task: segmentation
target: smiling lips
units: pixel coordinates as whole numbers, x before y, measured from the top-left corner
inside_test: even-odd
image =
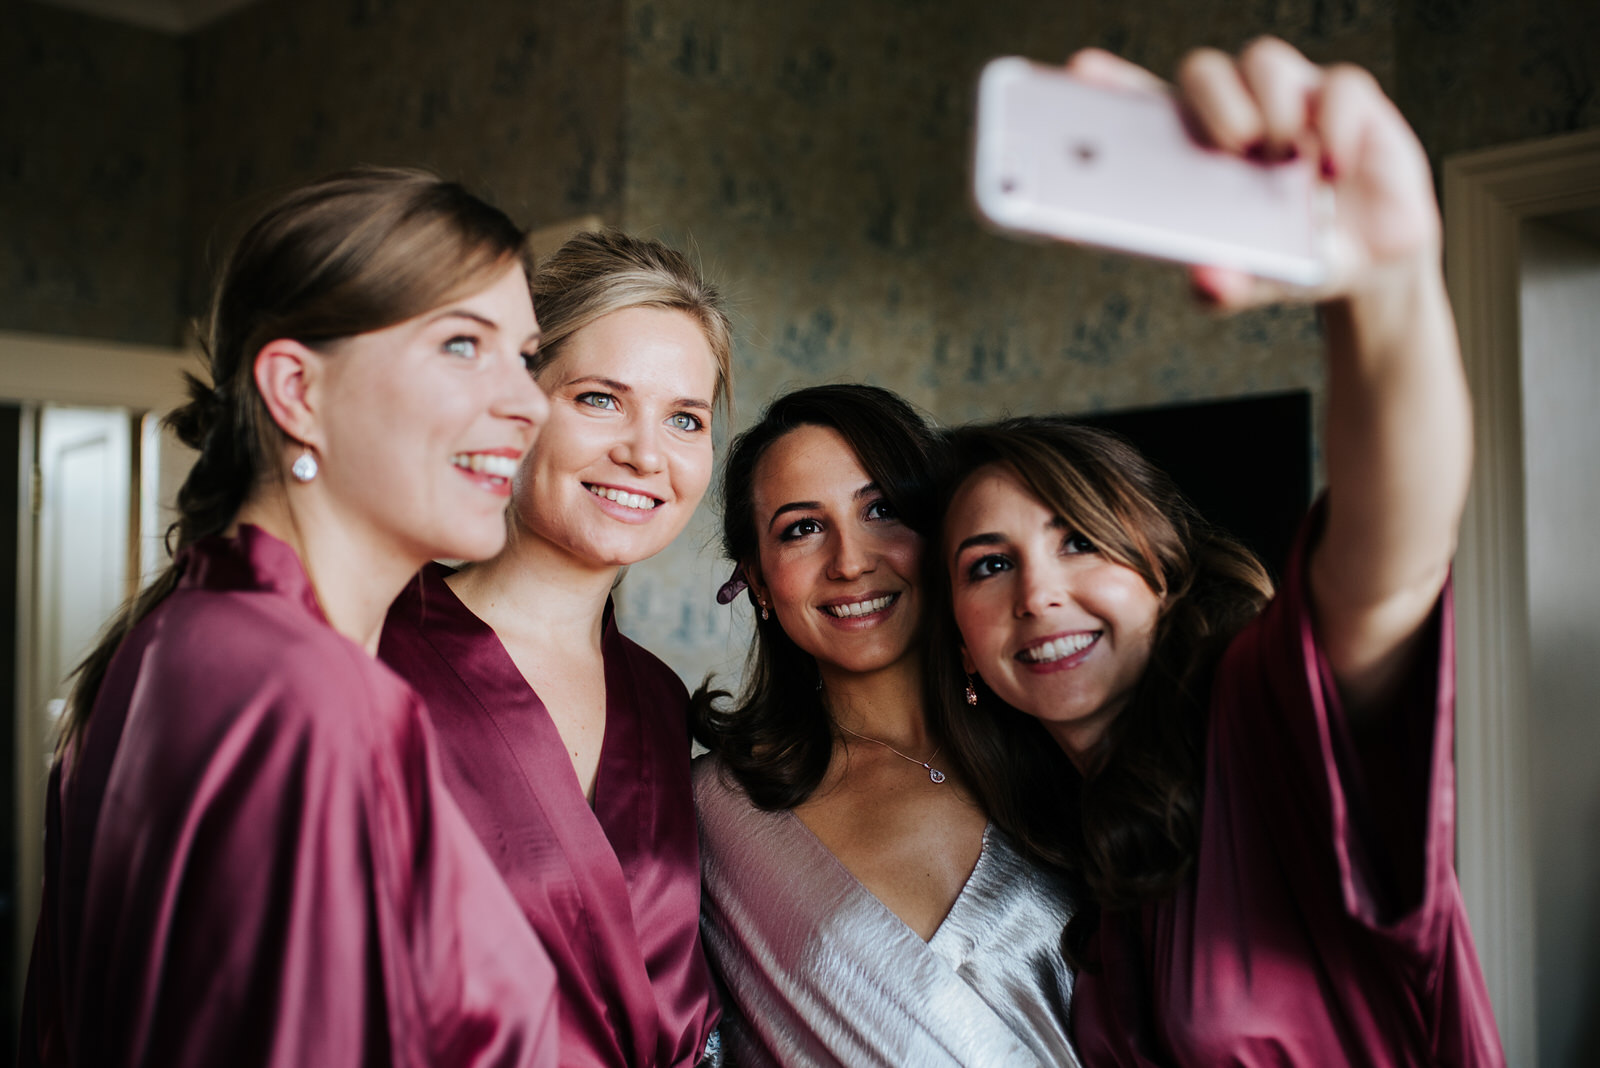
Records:
[[[664,502],[652,496],[632,493],[612,487],[608,487],[596,484],[584,483],[586,489],[595,496],[618,504],[624,507],[644,511],[653,510]]]
[[[1099,631],[1074,633],[1051,639],[1023,649],[1015,655],[1015,659],[1028,664],[1053,664],[1082,652],[1098,641],[1101,635]]]
[[[899,594],[887,594],[855,602],[840,604],[821,605],[823,611],[827,614],[839,619],[855,619],[874,614],[886,608],[898,598]]]
[[[511,450],[497,450],[490,452],[462,452],[451,455],[451,463],[468,476],[483,489],[498,496],[509,496],[521,453]]]

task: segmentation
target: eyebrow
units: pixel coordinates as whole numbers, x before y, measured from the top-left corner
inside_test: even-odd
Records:
[[[631,386],[620,381],[602,376],[581,376],[562,383],[562,388],[580,383],[601,385],[613,392],[630,395],[634,390]],[[709,401],[690,397],[678,397],[671,402],[671,407],[698,409],[709,412],[713,409]]]
[[[451,318],[463,318],[477,323],[489,330],[499,332],[501,328],[495,321],[479,313],[467,309],[457,308],[442,310],[428,319],[429,325]],[[537,345],[542,339],[542,331],[536,327],[522,342],[524,346],[531,344]]]
[[[797,501],[784,504],[775,510],[769,520],[767,529],[769,533],[779,519],[785,515],[793,512],[814,510],[822,508],[822,501]],[[852,494],[852,500],[859,500],[879,491],[880,487],[874,482],[868,482],[863,485]]]
[[[969,548],[977,546],[991,546],[1007,544],[1009,539],[997,532],[986,532],[966,538],[957,546],[954,555],[958,557]],[[1055,515],[1044,527],[1048,530],[1072,530],[1072,525],[1063,516]]]

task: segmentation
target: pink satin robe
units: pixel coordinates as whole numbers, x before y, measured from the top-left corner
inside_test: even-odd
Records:
[[[191,1066],[553,1066],[556,1062],[552,966],[438,777],[436,750],[419,699],[395,674],[327,626],[298,557],[287,545],[247,525],[235,539],[208,538],[180,554],[181,586],[126,637],[110,665],[85,736],[50,778],[45,900],[31,963],[24,1023],[23,1064]]]
[[[444,778],[557,966],[562,1066],[692,1066],[701,1056],[716,1019],[715,996],[699,935],[700,877],[697,825],[692,798],[686,688],[661,661],[619,633],[608,606],[603,639],[607,716],[592,811],[553,722],[493,631],[461,603],[443,580],[449,571],[433,564],[409,585],[390,611],[379,654],[424,696],[439,738]]]
[[[1089,950],[1100,968],[1080,971],[1073,1002],[1073,1032],[1085,1066],[1415,1065],[1501,1066],[1504,1060],[1454,871],[1453,650],[1449,592],[1441,596],[1406,692],[1381,727],[1356,735],[1345,718],[1331,673],[1314,633],[1307,595],[1304,534],[1278,597],[1230,646],[1213,685],[1197,872],[1173,898],[1131,913],[1107,914]]]

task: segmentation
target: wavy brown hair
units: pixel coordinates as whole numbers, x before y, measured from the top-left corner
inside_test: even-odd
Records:
[[[191,401],[165,417],[166,425],[199,455],[177,493],[178,518],[168,533],[168,549],[179,550],[228,528],[247,499],[266,484],[283,479],[281,455],[286,438],[269,415],[253,378],[256,355],[267,342],[286,337],[317,350],[341,339],[395,325],[487,285],[516,262],[531,272],[522,232],[506,215],[454,183],[422,171],[391,168],[362,168],[329,176],[283,195],[257,214],[220,269],[204,342],[210,382],[186,375]],[[177,587],[182,565],[175,562],[119,610],[76,672],[58,747],[64,752],[85,729],[108,666],[124,637]]]
[[[752,488],[759,462],[773,444],[800,426],[828,427],[840,433],[901,521],[929,541],[938,512],[934,495],[940,451],[937,434],[907,402],[888,390],[861,384],[830,384],[800,389],[774,400],[757,423],[740,434],[731,444],[722,477],[723,549],[729,560],[745,568],[758,560],[758,529]],[[822,781],[833,752],[833,724],[817,693],[820,676],[814,659],[791,640],[776,618],[757,619],[742,688],[737,697],[712,688],[709,676],[691,700],[690,720],[695,739],[715,754],[757,807],[769,810],[791,809],[806,800]],[[933,710],[960,690],[938,693],[924,672],[924,706],[933,730],[951,717]],[[951,754],[951,764],[962,769],[958,754]]]
[[[980,684],[980,707],[962,710],[944,729],[970,765],[973,786],[993,819],[1039,861],[1066,871],[1079,892],[1078,909],[1064,940],[1068,957],[1077,964],[1101,909],[1121,909],[1168,895],[1190,874],[1197,854],[1207,705],[1213,672],[1231,638],[1263,609],[1273,590],[1266,570],[1248,549],[1201,517],[1166,475],[1118,436],[1059,417],[1027,417],[950,432],[943,501],[989,467],[1003,468],[1108,558],[1135,571],[1163,601],[1148,665],[1132,695],[1081,773],[1035,719],[1009,706]],[[951,608],[951,547],[938,540],[938,579],[930,584],[933,652],[929,673],[946,676],[943,687],[962,685],[958,636]]]

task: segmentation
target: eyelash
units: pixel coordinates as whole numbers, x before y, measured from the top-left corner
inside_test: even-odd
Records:
[[[974,560],[966,569],[967,581],[981,581],[1005,570],[1010,570],[1013,566],[1012,561],[1003,554],[991,553]],[[1074,530],[1062,539],[1060,550],[1061,555],[1074,555],[1098,552],[1098,548],[1088,537]]]
[[[442,347],[444,351],[461,359],[476,359],[479,354],[478,350],[481,343],[479,338],[468,335],[459,335],[450,338],[444,342]],[[455,345],[464,344],[471,346],[471,353],[462,353],[455,350]]]
[[[693,433],[704,429],[705,423],[700,417],[686,412],[679,412],[668,418],[669,424],[673,424],[678,420],[689,420],[693,426],[675,426],[675,429]]]
[[[821,523],[811,516],[797,520],[781,530],[778,536],[780,541],[791,541],[821,531]],[[885,498],[878,498],[868,503],[863,511],[868,522],[897,522],[899,517],[894,513],[892,504]],[[803,531],[797,529],[808,524],[814,529]]]

